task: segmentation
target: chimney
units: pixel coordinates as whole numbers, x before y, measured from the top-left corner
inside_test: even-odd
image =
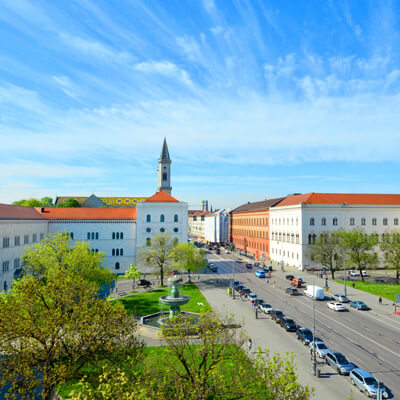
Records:
[[[41,207],[41,212],[44,213],[45,211],[45,207]]]

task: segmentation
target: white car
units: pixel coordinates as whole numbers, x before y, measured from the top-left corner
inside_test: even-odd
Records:
[[[330,351],[328,347],[326,346],[324,342],[320,341],[316,341],[315,343],[315,347],[316,355],[317,356],[320,358],[325,358],[326,354]],[[313,352],[314,346],[314,342],[310,342],[309,346],[312,350]]]
[[[272,307],[270,304],[263,303],[260,307],[259,306],[260,310],[266,314],[270,314],[270,312],[271,312],[273,308]]]
[[[368,272],[363,270],[361,273],[363,275],[361,276],[368,277],[370,276]]]
[[[355,277],[360,276],[360,272],[352,270],[349,270],[348,273],[349,276]]]
[[[230,253],[229,250],[225,250],[225,254],[229,254]]]
[[[332,309],[336,311],[345,311],[346,309],[343,305],[342,303],[336,302],[328,302],[327,305],[330,309]]]

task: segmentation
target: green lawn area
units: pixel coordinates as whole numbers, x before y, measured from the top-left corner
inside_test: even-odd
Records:
[[[400,285],[388,284],[375,283],[369,282],[355,282],[355,288],[390,300],[392,301],[396,301],[396,294],[400,294]],[[337,282],[342,284],[345,282],[341,280],[334,280]],[[349,283],[349,281],[346,282],[350,286],[353,282]]]
[[[121,302],[128,311],[132,312],[136,309],[136,315],[141,316],[151,314],[162,311],[169,311],[169,307],[162,305],[159,301],[160,296],[169,295],[169,288],[165,287],[166,288],[159,288],[145,292],[130,295],[117,301]],[[181,307],[182,311],[194,312],[198,313],[204,310],[208,312],[212,311],[210,306],[195,284],[191,282],[188,282],[179,287],[180,294],[190,296],[191,298],[187,304]],[[202,302],[203,306],[197,304]]]

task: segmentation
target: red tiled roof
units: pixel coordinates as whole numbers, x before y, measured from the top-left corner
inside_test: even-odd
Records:
[[[254,211],[268,210],[270,207],[274,207],[278,204],[280,205],[283,199],[286,199],[283,197],[280,198],[268,199],[256,202],[249,202],[242,205],[238,207],[231,211],[233,213],[245,212]]]
[[[66,220],[66,219],[77,220],[81,219],[84,220],[136,220],[137,211],[136,208],[90,208],[78,207],[74,208],[60,207],[46,207],[42,213],[39,207],[35,209],[42,214],[45,218],[49,219]]]
[[[190,217],[195,215],[200,212],[202,211],[199,210],[188,210],[188,216]]]
[[[400,205],[400,194],[365,194],[343,193],[317,193],[314,192],[305,194],[289,196],[277,205],[277,207],[301,204],[303,202],[306,204],[339,204],[346,203],[350,205]]]
[[[179,201],[164,191],[161,190],[149,198],[146,199],[145,202],[178,202],[179,204]]]
[[[18,206],[14,205],[0,204],[0,219],[20,219],[33,220],[37,220],[46,219],[35,209],[30,207]]]

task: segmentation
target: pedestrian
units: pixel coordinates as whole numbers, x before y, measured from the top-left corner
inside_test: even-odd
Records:
[[[383,298],[379,297],[379,301],[378,299],[380,305],[382,305],[382,299]]]
[[[252,348],[253,343],[252,342],[251,338],[249,338],[248,341],[248,347],[250,351]]]
[[[310,347],[310,360],[313,360],[313,347]]]
[[[200,275],[198,273],[197,279],[198,277],[198,282],[200,279]]]
[[[353,281],[352,286],[354,289],[355,287],[355,283]]]
[[[275,280],[273,283],[273,290],[275,287]]]
[[[252,304],[253,306],[255,302],[253,298],[251,302],[252,302]]]

